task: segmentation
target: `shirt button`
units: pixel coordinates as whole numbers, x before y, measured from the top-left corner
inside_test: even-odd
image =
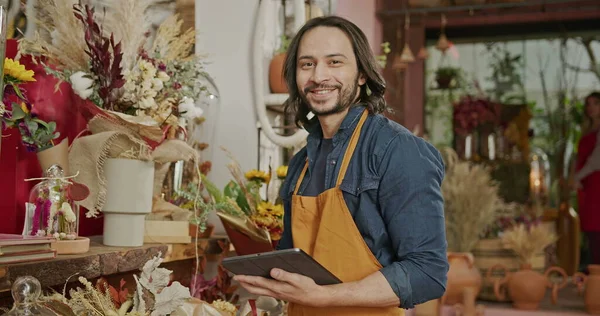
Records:
[[[331,162],[332,165],[335,165],[336,163],[335,159],[334,161],[333,159]]]

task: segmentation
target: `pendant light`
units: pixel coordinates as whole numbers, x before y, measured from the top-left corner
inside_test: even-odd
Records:
[[[449,42],[445,33],[445,27],[447,23],[447,22],[446,18],[444,14],[442,14],[441,19],[441,29],[440,36],[436,45],[436,48],[442,52],[443,53],[445,53],[448,48],[449,50],[450,44],[450,42]]]

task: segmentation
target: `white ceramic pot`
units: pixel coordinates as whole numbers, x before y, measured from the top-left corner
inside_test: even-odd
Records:
[[[142,246],[144,242],[145,216],[152,211],[154,172],[154,163],[137,160],[116,158],[107,160],[104,166],[104,170],[107,181],[107,189],[106,202],[103,208],[104,221],[103,244],[109,246],[136,247]]]

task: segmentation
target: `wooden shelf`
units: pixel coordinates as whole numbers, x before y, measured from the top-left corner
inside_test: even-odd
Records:
[[[102,236],[91,237],[90,249],[86,254],[72,255],[59,255],[54,259],[49,260],[5,265],[0,267],[0,292],[9,291],[12,283],[20,276],[30,275],[38,279],[43,287],[49,287],[62,285],[75,273],[88,279],[128,272],[137,271],[148,261],[161,252],[165,263],[195,259],[196,255],[194,238],[190,244],[145,244],[140,247],[111,247],[102,245]],[[228,240],[226,236],[217,236],[207,239],[197,239],[198,256],[215,255],[222,254],[220,242],[228,249]],[[76,277],[70,280],[75,281]]]

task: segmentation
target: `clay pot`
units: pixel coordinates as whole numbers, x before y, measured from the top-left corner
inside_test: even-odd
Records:
[[[269,81],[271,93],[288,93],[287,86],[283,77],[283,72],[284,64],[286,56],[286,53],[281,53],[274,56],[270,63],[269,70]]]
[[[447,289],[442,299],[442,304],[451,305],[461,304],[466,305],[474,305],[475,299],[481,289],[482,279],[480,272],[474,265],[474,256],[470,253],[458,253],[448,252],[448,259],[450,266],[447,276]]]
[[[589,265],[588,268],[590,274],[587,276],[583,274],[578,272],[573,275],[573,282],[577,285],[580,292],[584,294],[584,299],[586,310],[589,314],[596,315],[600,315],[600,265]]]
[[[453,76],[437,76],[435,80],[436,80],[438,87],[438,89],[448,89],[451,87],[452,81],[453,81],[455,77]]]
[[[500,279],[497,278],[493,280],[495,294],[499,300],[505,300],[505,294],[502,290],[502,286],[506,286],[509,294],[513,301],[513,306],[518,309],[525,310],[536,310],[544,297],[547,288],[552,288],[552,303],[556,304],[558,297],[558,290],[566,286],[568,280],[566,272],[560,267],[549,267],[544,274],[532,270],[530,264],[525,264],[521,265],[521,270],[512,273],[507,270],[505,266],[498,264],[488,270],[486,277],[491,280],[492,275],[495,270],[499,270],[504,271],[504,278]],[[549,277],[552,272],[558,272],[563,278],[562,282],[558,283],[552,282]]]

